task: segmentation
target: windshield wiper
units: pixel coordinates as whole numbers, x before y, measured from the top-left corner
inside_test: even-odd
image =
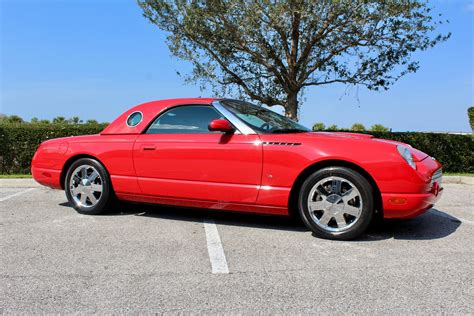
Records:
[[[285,129],[275,129],[270,132],[275,134],[279,133],[304,133],[309,131],[302,129],[291,128],[287,128]]]

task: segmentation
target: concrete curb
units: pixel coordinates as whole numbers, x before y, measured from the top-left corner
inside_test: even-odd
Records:
[[[37,187],[42,186],[33,179],[27,178],[25,179],[0,179],[0,188],[26,188]]]
[[[443,176],[443,183],[448,183],[463,184],[474,185],[474,177],[468,176]]]

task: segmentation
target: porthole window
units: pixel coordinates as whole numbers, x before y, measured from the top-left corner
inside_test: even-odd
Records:
[[[142,120],[143,116],[141,112],[133,112],[133,113],[129,115],[126,122],[128,127],[134,127],[138,125]]]

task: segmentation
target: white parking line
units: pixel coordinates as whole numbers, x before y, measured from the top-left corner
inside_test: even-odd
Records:
[[[208,251],[212,269],[212,273],[217,274],[228,274],[229,272],[227,262],[223,248],[218,231],[217,227],[213,219],[204,219],[204,226],[206,235]]]
[[[35,190],[35,188],[31,188],[24,190],[7,196],[0,198],[0,202],[2,202],[12,198],[23,194],[29,192],[33,190]]]

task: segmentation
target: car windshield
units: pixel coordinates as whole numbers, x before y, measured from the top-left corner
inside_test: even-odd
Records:
[[[309,132],[309,129],[283,116],[265,108],[247,102],[235,100],[223,100],[219,102],[255,131],[259,133],[271,134],[282,133],[296,133]]]

